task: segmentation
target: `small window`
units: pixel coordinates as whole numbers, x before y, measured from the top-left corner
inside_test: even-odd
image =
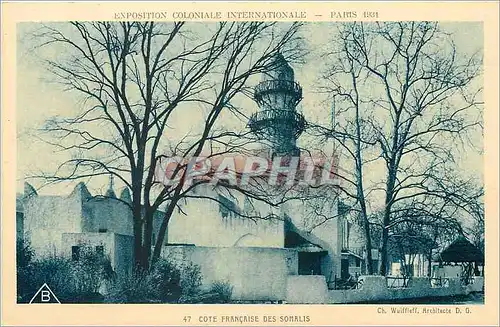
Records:
[[[361,260],[358,258],[356,258],[356,262],[354,263],[356,263],[356,267],[360,267],[361,265]]]
[[[104,255],[104,246],[97,246],[95,247],[96,253],[97,255],[102,256]]]
[[[99,229],[99,233],[107,233],[108,230],[104,228],[100,228],[102,229]]]
[[[72,260],[74,261],[78,261],[80,257],[80,246],[72,246]]]

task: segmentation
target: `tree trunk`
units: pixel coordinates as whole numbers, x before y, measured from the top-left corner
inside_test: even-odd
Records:
[[[142,208],[140,195],[141,193],[139,183],[136,183],[133,187],[133,223],[134,245],[134,268],[137,273],[141,273],[147,270],[147,263],[148,259],[145,256],[143,244],[143,231]]]
[[[387,227],[389,226],[390,220],[390,214],[387,208],[384,214],[383,224],[384,226],[382,232],[382,241],[381,256],[380,273],[382,276],[386,276],[387,274],[388,248],[388,242],[389,232]]]
[[[152,210],[146,209],[145,212],[145,221],[144,242],[143,240],[144,245],[143,249],[145,258],[146,260],[146,266],[145,268],[149,269],[149,265],[151,257],[152,240],[153,226],[154,217],[154,213],[150,212]]]
[[[387,275],[388,255],[388,247],[389,229],[391,218],[392,201],[394,191],[394,187],[396,178],[397,166],[396,161],[393,156],[389,163],[386,187],[385,206],[383,220],[381,259],[380,273],[383,277]],[[393,142],[396,144],[396,141]]]
[[[365,242],[367,254],[366,258],[367,262],[367,269],[369,275],[373,274],[373,270],[372,255],[371,251],[372,247],[371,242],[371,233],[370,226],[367,213],[366,205],[363,182],[363,162],[361,148],[361,135],[360,116],[358,98],[357,86],[355,77],[351,74],[352,78],[353,84],[356,94],[356,106],[355,104],[356,112],[356,153],[355,159],[356,163],[356,170],[357,192],[357,197],[360,204],[361,209],[361,213],[363,217],[365,234]]]
[[[431,268],[432,262],[432,250],[430,250],[428,258],[428,266],[427,268],[428,272],[427,274],[430,279],[432,276],[432,266]]]
[[[371,240],[370,225],[368,220],[366,216],[364,220],[365,238],[365,242],[367,254],[366,256],[367,264],[367,273],[371,276],[374,272],[374,270],[372,258],[372,245]]]
[[[172,215],[178,201],[177,194],[172,199],[164,216],[164,218],[160,227],[154,249],[152,259],[152,265],[156,263],[160,257],[169,221]]]
[[[134,270],[140,273],[146,269],[144,262],[144,254],[142,240],[142,236],[143,232],[141,220],[134,217],[134,225],[133,229],[134,235]]]

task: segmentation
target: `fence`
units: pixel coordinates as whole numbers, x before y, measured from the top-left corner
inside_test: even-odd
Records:
[[[431,287],[435,288],[440,287],[449,287],[449,278],[445,277],[432,277],[434,278],[430,278],[430,281]]]
[[[411,299],[443,297],[466,295],[472,292],[484,292],[484,278],[475,278],[474,283],[466,286],[462,285],[459,278],[438,277],[434,278],[420,277],[405,278],[392,276],[387,277],[370,275],[364,276],[359,276],[358,282],[354,288],[349,288],[339,279],[332,278],[328,285],[332,287],[328,290],[324,276],[318,275],[295,275],[288,277],[287,286],[287,295],[286,302],[299,304],[312,303],[390,303],[387,301],[395,301]],[[406,287],[399,287],[399,285],[406,285]],[[337,286],[337,290],[332,288]],[[389,285],[393,285],[392,289]]]
[[[358,274],[354,275],[356,276],[350,276],[350,277],[346,279],[339,278],[335,274],[334,279],[329,282],[328,289],[333,290],[350,290],[359,289],[361,288],[363,284],[363,280],[359,278]]]
[[[473,284],[474,280],[474,276],[470,275],[464,275],[460,277],[461,283],[461,284],[465,286],[471,284]]]
[[[387,287],[390,288],[406,288],[409,286],[409,282],[411,278],[407,276],[388,276],[386,277],[387,283]]]
[[[445,297],[461,295],[466,295],[472,292],[479,292],[484,291],[484,278],[477,278],[474,283],[465,286],[461,283],[460,278],[445,278],[411,277],[413,278],[390,276],[386,277],[380,276],[360,276],[359,279],[363,279],[363,286],[357,289],[340,290],[328,290],[328,299],[324,299],[330,303],[388,303],[388,301],[394,301],[423,298]]]

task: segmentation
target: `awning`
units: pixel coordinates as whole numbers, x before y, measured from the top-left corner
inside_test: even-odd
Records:
[[[310,243],[305,243],[293,248],[295,249],[299,252],[318,253],[324,252],[328,252],[321,247],[317,245]]]
[[[359,255],[349,251],[345,251],[347,252],[341,252],[341,255],[346,256],[352,256],[358,258],[362,260],[364,259],[363,257]]]
[[[329,249],[328,244],[312,234],[299,229],[294,225],[290,219],[286,219],[285,222],[285,247],[288,248],[297,250],[298,252],[319,253],[328,253]]]

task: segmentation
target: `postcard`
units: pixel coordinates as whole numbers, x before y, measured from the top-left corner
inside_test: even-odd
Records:
[[[194,2],[136,2],[38,3],[6,2],[2,4],[2,280],[2,326],[243,326],[498,325],[498,318],[498,85],[498,2]]]

